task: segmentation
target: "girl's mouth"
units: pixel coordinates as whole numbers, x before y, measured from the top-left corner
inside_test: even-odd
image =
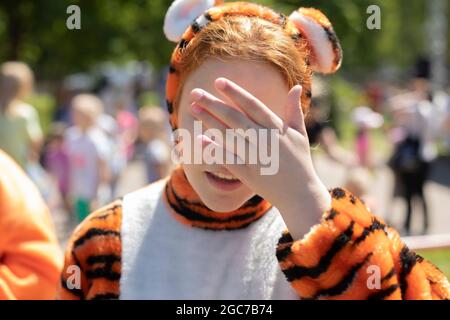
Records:
[[[242,185],[242,182],[238,179],[231,175],[217,172],[214,172],[214,173],[206,171],[206,175],[210,183],[217,188],[223,190],[229,191],[234,190],[238,188]]]

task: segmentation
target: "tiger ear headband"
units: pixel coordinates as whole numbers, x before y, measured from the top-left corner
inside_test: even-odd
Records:
[[[177,129],[177,116],[173,106],[180,82],[180,75],[184,71],[179,67],[183,57],[183,51],[201,30],[210,23],[229,16],[240,16],[257,17],[281,26],[294,41],[306,41],[309,52],[309,63],[312,71],[326,74],[335,73],[342,63],[342,50],[338,39],[328,18],[319,10],[312,8],[300,8],[287,17],[283,14],[278,13],[271,9],[257,4],[245,2],[234,2],[226,3],[222,0],[175,0],[166,13],[164,24],[164,32],[168,40],[178,43],[171,57],[170,71],[167,79],[166,90],[166,99],[172,128]],[[311,90],[304,90],[305,97],[302,97],[302,103],[310,104]],[[304,46],[298,45],[299,50],[305,50]]]

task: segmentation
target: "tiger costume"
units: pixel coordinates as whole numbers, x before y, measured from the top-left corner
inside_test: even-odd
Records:
[[[188,180],[182,167],[178,167],[168,178],[131,193],[110,205],[93,213],[76,229],[67,249],[59,297],[65,299],[450,299],[450,284],[443,274],[434,266],[407,248],[401,241],[397,232],[386,225],[382,219],[374,216],[361,200],[341,188],[330,189],[331,207],[303,239],[295,240],[289,233],[278,209],[259,196],[255,196],[237,210],[227,213],[215,212],[204,205]],[[171,125],[176,130],[178,123],[175,102],[184,72],[183,63],[184,55],[204,27],[210,23],[235,15],[264,19],[283,28],[305,55],[305,70],[332,73],[341,65],[342,53],[337,38],[327,18],[317,10],[300,8],[288,18],[262,6],[241,2],[224,4],[220,1],[208,0],[192,2],[188,0],[176,0],[166,16],[165,32],[169,39],[178,42],[172,58],[167,87],[167,98]],[[307,110],[311,96],[309,76],[304,78],[302,105]],[[380,276],[379,283],[369,284],[374,267]],[[82,273],[79,287],[73,280],[74,270]],[[183,19],[190,22],[189,28],[175,23]]]

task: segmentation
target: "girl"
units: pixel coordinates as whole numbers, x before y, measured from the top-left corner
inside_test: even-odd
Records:
[[[303,114],[309,109],[311,71],[332,73],[341,65],[341,50],[333,30],[327,18],[317,10],[301,8],[288,18],[265,7],[243,2],[223,4],[213,0],[196,1],[176,0],[168,11],[164,29],[169,40],[179,41],[172,58],[167,87],[167,97],[172,127],[193,133],[198,120],[202,122],[203,127],[221,133],[228,129],[275,130],[278,134],[278,171],[271,175],[261,175],[261,165],[242,161],[238,164],[183,164],[172,172],[170,177],[131,194],[92,214],[75,232],[66,253],[66,266],[62,275],[60,297],[64,299],[317,299],[437,299],[450,297],[450,284],[436,268],[403,246],[397,233],[386,226],[380,218],[373,216],[359,199],[340,188],[327,191],[312,167]],[[236,163],[239,154],[226,143],[199,134],[197,138],[204,147],[213,146]],[[251,138],[239,136],[240,142],[250,151],[256,147]],[[77,284],[68,268],[74,265],[79,266],[81,279]],[[181,140],[179,149],[183,155],[189,152],[187,145],[194,141]],[[378,271],[374,283],[368,281],[374,269]]]

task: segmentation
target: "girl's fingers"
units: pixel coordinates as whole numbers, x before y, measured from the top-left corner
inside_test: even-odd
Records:
[[[302,134],[302,135],[307,136],[306,128],[304,118],[304,116],[301,105],[301,101],[302,87],[299,85],[295,85],[290,91],[288,95],[288,99],[286,109],[285,117],[284,121],[287,126],[292,128],[296,130]]]
[[[254,121],[265,128],[280,129],[282,128],[282,120],[258,99],[244,89],[228,79],[222,78],[218,78],[215,83],[216,84],[216,88],[230,99],[240,108]]]
[[[246,155],[250,154],[250,151],[255,152],[254,149],[257,148],[258,142],[258,138],[257,134],[247,134],[241,130],[238,129],[234,130],[229,129],[229,128],[216,118],[204,110],[195,102],[192,105],[192,112],[196,117],[197,119],[201,121],[203,126],[207,128],[206,134],[209,135],[214,136],[214,140],[227,148],[231,152],[240,156],[244,159],[246,159]]]
[[[202,125],[210,129],[218,129],[224,134],[229,127],[221,121],[208,112],[201,106],[196,102],[191,103],[191,111],[195,118],[202,122]]]
[[[226,128],[235,130],[239,135],[254,132],[256,132],[262,128],[261,126],[254,122],[241,112],[235,108],[227,105],[212,95],[205,91],[200,89],[196,89],[192,91],[192,97],[194,101],[191,105],[192,114],[198,119],[202,121],[209,128],[217,128],[225,133]],[[254,142],[249,140],[252,144]]]

